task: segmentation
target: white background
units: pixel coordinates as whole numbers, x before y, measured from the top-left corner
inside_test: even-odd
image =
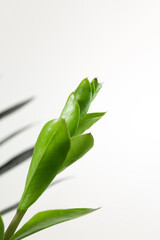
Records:
[[[0,128],[1,139],[20,127],[33,122],[37,124],[1,147],[0,152],[0,165],[19,152],[28,148],[34,143],[43,124],[50,119],[58,117],[70,92],[74,90],[82,79],[88,76],[90,80],[97,75],[100,82],[104,82],[103,88],[91,106],[91,111],[107,111],[106,116],[91,129],[95,139],[95,146],[84,158],[62,174],[57,178],[69,177],[66,181],[46,191],[36,204],[31,207],[24,219],[22,224],[34,214],[42,210],[58,208],[87,207],[97,207],[102,206],[101,210],[82,218],[47,229],[28,238],[36,240],[46,239],[75,240],[89,239],[96,240],[156,240],[160,239],[160,4],[159,0],[137,0],[133,1],[121,0],[90,0],[86,1],[68,0],[27,0],[0,0],[0,109],[2,110],[13,104],[32,96],[36,97],[33,102],[15,114],[1,121]],[[0,177],[0,210],[15,202],[20,198],[23,188],[29,161]],[[6,227],[14,213],[12,212],[4,216]]]

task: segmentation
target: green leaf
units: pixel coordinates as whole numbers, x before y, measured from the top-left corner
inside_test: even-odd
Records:
[[[48,186],[57,174],[63,163],[70,147],[70,139],[68,129],[66,123],[64,119],[60,119],[56,120],[52,120],[45,124],[41,131],[36,143],[27,177],[24,192],[17,210],[24,211],[28,209],[40,196]]]
[[[59,172],[63,171],[66,168],[75,162],[88,152],[93,146],[94,144],[94,140],[92,135],[90,134],[86,134],[77,136],[71,138],[71,144],[70,149],[64,162]]]
[[[75,91],[75,95],[80,107],[80,118],[83,118],[84,116],[87,112],[89,108],[90,104],[92,100],[92,92],[91,85],[88,79],[86,77],[85,79],[81,81],[81,82]]]
[[[76,130],[78,126],[80,114],[80,110],[79,105],[75,97],[75,94],[73,93],[72,92],[70,96],[69,96],[67,101],[62,112],[60,117],[65,119],[71,136],[73,135]]]
[[[3,240],[4,238],[4,224],[2,219],[0,215],[0,240]]]
[[[104,117],[105,112],[101,112],[103,113],[92,113],[86,114],[86,116],[82,119],[80,121],[77,131],[76,130],[75,135],[81,134],[91,127],[94,123],[96,123],[103,115]]]
[[[44,229],[60,223],[74,219],[92,212],[98,209],[80,208],[78,209],[72,209],[52,210],[41,212],[32,217],[24,226],[12,236],[10,240],[19,240],[24,238],[35,233]]]
[[[92,96],[92,101],[96,96],[97,94],[102,87],[102,83],[98,83],[98,82],[97,78],[94,78],[91,82]]]

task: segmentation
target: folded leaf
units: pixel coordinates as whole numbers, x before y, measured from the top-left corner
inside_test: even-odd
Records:
[[[3,240],[4,238],[4,226],[3,221],[0,215],[0,240]]]
[[[60,118],[64,118],[65,119],[71,136],[73,135],[76,130],[78,126],[80,114],[80,110],[79,105],[75,97],[75,94],[73,93],[72,92],[70,96],[69,96],[67,101],[61,114]]]
[[[84,132],[88,129],[102,117],[105,113],[106,112],[101,112],[103,113],[92,113],[86,114],[86,116],[82,119],[80,120],[78,128],[76,132],[75,131],[75,135],[82,134]]]
[[[75,96],[79,104],[80,108],[80,118],[83,118],[84,116],[87,112],[89,108],[90,104],[92,100],[92,92],[91,85],[88,79],[87,78],[81,81],[81,82],[75,91]]]
[[[19,240],[24,238],[35,233],[44,229],[60,223],[74,219],[92,212],[98,209],[80,208],[78,209],[72,209],[56,210],[52,210],[41,212],[32,217],[24,226],[12,236],[10,240]]]
[[[70,139],[68,129],[66,123],[64,119],[60,119],[56,120],[52,120],[45,124],[41,131],[36,143],[27,177],[24,192],[17,210],[24,211],[28,209],[40,196],[48,186],[57,174],[63,163],[70,147]]]
[[[98,83],[98,82],[97,78],[94,78],[91,82],[92,96],[92,101],[96,96],[97,94],[102,87],[102,83]]]
[[[92,135],[90,134],[86,134],[77,136],[71,138],[71,144],[70,149],[62,166],[59,172],[63,171],[64,169],[72,164],[82,157],[84,155],[92,148],[94,144],[94,140]]]

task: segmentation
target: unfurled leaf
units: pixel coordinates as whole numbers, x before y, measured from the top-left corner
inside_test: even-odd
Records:
[[[103,113],[92,113],[86,114],[86,116],[84,118],[80,120],[78,128],[76,132],[75,131],[75,135],[81,134],[91,127],[94,123],[96,123],[103,115],[104,117],[105,112],[101,112]]]
[[[98,83],[98,82],[97,78],[94,78],[91,82],[92,96],[92,101],[96,96],[97,94],[102,87],[102,83]]]
[[[88,79],[87,78],[81,81],[81,82],[75,91],[75,96],[77,101],[78,101],[80,108],[80,118],[83,118],[84,116],[87,112],[89,108],[90,104],[92,100],[92,92],[91,85]]]
[[[10,240],[19,240],[24,238],[35,233],[44,229],[60,223],[74,219],[92,212],[98,209],[80,208],[78,209],[72,209],[52,210],[41,212],[32,217],[24,226],[12,236]]]
[[[4,238],[4,224],[2,219],[0,215],[0,240],[3,240]]]
[[[36,143],[27,177],[24,192],[17,210],[24,211],[28,209],[40,196],[48,186],[57,174],[63,163],[70,147],[70,139],[68,129],[66,123],[64,119],[60,119],[56,120],[52,120],[45,124],[41,131]]]
[[[64,170],[65,168],[69,166],[75,162],[88,152],[93,146],[94,144],[94,140],[92,135],[90,134],[86,134],[77,136],[71,138],[71,144],[70,149],[64,162],[60,170],[60,172]]]
[[[64,118],[65,119],[71,136],[73,135],[76,130],[78,126],[80,114],[80,110],[79,105],[75,97],[75,95],[73,92],[68,98],[68,99],[61,114],[60,118]]]

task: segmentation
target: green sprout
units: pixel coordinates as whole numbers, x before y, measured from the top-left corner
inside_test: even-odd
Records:
[[[16,232],[18,226],[24,215],[31,205],[34,204],[47,188],[49,185],[58,174],[75,162],[88,152],[94,146],[94,141],[93,137],[90,133],[82,134],[87,130],[105,114],[104,112],[98,113],[87,113],[91,103],[103,85],[99,83],[96,78],[90,82],[86,77],[79,85],[75,91],[70,94],[59,118],[47,122],[42,129],[38,137],[34,150],[32,158],[27,176],[24,190],[14,217],[5,233],[4,230],[4,223],[0,215],[0,240],[17,240],[22,239],[37,232],[49,227],[69,220],[74,219],[97,210],[98,209],[85,208],[67,209],[51,210],[40,212],[34,216]]]

